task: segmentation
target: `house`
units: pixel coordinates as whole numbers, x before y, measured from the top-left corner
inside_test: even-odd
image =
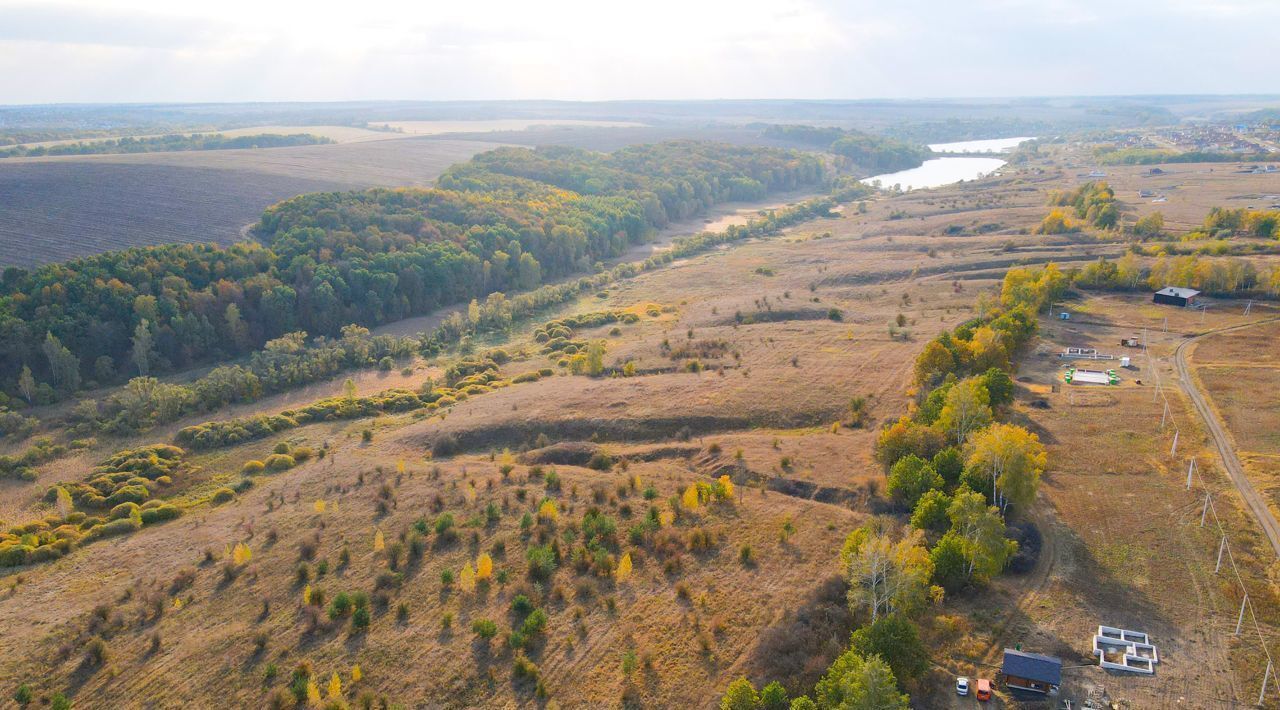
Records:
[[[1060,658],[1005,648],[1000,678],[1005,687],[1047,694],[1056,693],[1061,683],[1062,662]]]
[[[1201,292],[1195,289],[1167,286],[1154,293],[1153,300],[1155,303],[1185,307],[1192,305],[1195,299]]]

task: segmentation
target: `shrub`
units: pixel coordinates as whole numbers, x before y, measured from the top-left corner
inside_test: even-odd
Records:
[[[557,555],[554,549],[549,545],[531,546],[526,553],[529,574],[536,579],[545,580],[553,574],[558,563]]]
[[[282,471],[290,469],[296,465],[296,460],[292,456],[285,454],[273,454],[266,459],[265,463],[266,467],[274,471]]]
[[[265,464],[261,461],[257,460],[248,460],[242,467],[242,473],[246,475],[250,475],[262,472],[265,468]]]
[[[106,644],[102,637],[98,636],[93,636],[87,643],[85,649],[85,659],[91,665],[96,666],[100,666],[106,663],[109,659],[109,652]]]
[[[370,613],[366,605],[365,607],[357,607],[352,616],[352,627],[353,631],[360,631],[366,629],[370,622]]]
[[[286,441],[281,441],[276,444],[273,449],[273,454],[281,454],[286,455],[290,453],[290,446]]]
[[[211,498],[211,502],[216,505],[218,505],[234,500],[235,494],[231,488],[223,487],[216,490]]]
[[[131,533],[137,530],[141,527],[141,520],[133,518],[125,518],[115,520],[93,527],[86,537],[89,539],[95,539]]]
[[[351,613],[353,607],[353,603],[350,596],[345,592],[338,592],[334,597],[330,603],[328,611],[329,618],[335,620],[346,616]]]
[[[305,446],[298,446],[293,449],[291,453],[296,463],[300,464],[310,459],[315,454],[312,448]]]
[[[481,618],[475,620],[472,625],[472,631],[481,638],[487,640],[493,638],[497,632],[497,626],[492,620]]]
[[[130,517],[137,515],[140,508],[136,503],[129,502],[120,504],[111,509],[109,516],[111,520]]]
[[[373,441],[373,431],[368,428],[362,430],[361,435],[362,441],[366,443]]]
[[[174,519],[178,517],[182,514],[182,510],[176,506],[172,505],[161,505],[157,507],[146,509],[141,512],[141,522],[145,525],[149,525],[155,523]]]

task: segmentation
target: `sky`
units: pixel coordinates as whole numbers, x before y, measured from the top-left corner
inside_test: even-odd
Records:
[[[226,0],[196,3],[179,0],[0,0],[0,103],[521,99],[605,100],[618,99],[812,98],[830,99],[1199,93],[1280,93],[1280,53],[1275,52],[1280,0],[649,0],[623,3],[617,0]]]

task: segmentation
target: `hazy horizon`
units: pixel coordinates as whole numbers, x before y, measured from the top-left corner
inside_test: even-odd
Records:
[[[106,9],[86,0],[46,3],[0,0],[5,23],[0,28],[0,93],[6,105],[65,103],[200,103],[431,100],[876,100],[1068,96],[1263,95],[1280,92],[1270,30],[1280,19],[1280,4],[1258,0],[1100,2],[982,0],[962,6],[931,0],[886,4],[824,0],[710,0],[696,4],[657,0],[643,11],[577,0],[535,5],[503,0],[433,7],[401,0],[371,0],[353,9],[350,4],[228,0],[215,6],[170,4],[151,0],[123,0]],[[1203,48],[1205,37],[1231,37]]]

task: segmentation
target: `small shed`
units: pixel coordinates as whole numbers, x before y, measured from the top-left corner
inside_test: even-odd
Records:
[[[1061,674],[1062,662],[1060,658],[1005,648],[1004,652],[1001,676],[1003,684],[1007,687],[1047,694],[1056,692],[1061,684]]]
[[[1154,293],[1153,300],[1155,303],[1185,307],[1192,305],[1195,299],[1201,292],[1195,289],[1178,287],[1167,286]]]

